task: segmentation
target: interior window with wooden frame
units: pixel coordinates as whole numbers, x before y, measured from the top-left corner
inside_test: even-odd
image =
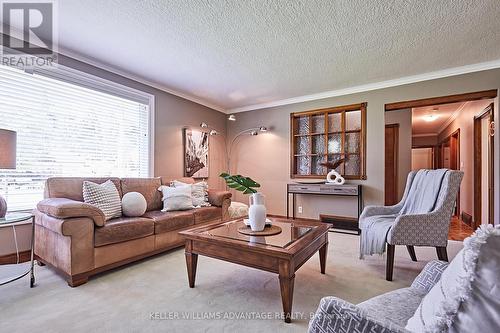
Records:
[[[329,170],[320,164],[327,161],[334,162],[344,158],[344,162],[339,165],[336,170],[347,179],[366,179],[366,103],[357,104],[293,113],[291,115],[291,178],[320,178],[325,177]]]

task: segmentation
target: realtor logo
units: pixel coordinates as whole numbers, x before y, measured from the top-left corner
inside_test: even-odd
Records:
[[[48,66],[52,66],[56,59],[57,51],[56,49],[57,45],[55,19],[55,2],[50,0],[40,1],[25,1],[5,0],[1,1],[2,35],[2,64],[21,67]]]

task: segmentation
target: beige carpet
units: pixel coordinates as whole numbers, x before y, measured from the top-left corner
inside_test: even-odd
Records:
[[[316,308],[322,296],[333,295],[357,303],[379,294],[395,289],[408,286],[427,261],[436,257],[434,248],[417,248],[416,252],[419,262],[415,263],[410,260],[404,246],[397,247],[393,282],[385,282],[385,257],[375,256],[362,261],[358,259],[359,237],[330,232],[330,243],[327,261],[327,275],[320,275],[318,254],[314,256],[296,273],[293,311],[301,313],[304,317],[287,324],[277,319],[261,319],[265,316],[272,316],[282,310],[278,280],[276,275],[204,257],[199,258],[195,289],[188,288],[183,249],[172,251],[92,278],[88,283],[77,288],[69,288],[61,278],[45,267],[36,267],[37,286],[30,290],[27,277],[0,288],[0,319],[2,332],[210,332],[306,332],[308,317]],[[462,247],[462,242],[450,241],[447,248],[451,260]],[[228,319],[245,313],[254,319]],[[219,316],[223,319],[202,319],[208,316]],[[151,313],[155,313],[162,319],[152,320]],[[179,319],[188,315],[190,319]],[[4,274],[6,268],[0,267]]]

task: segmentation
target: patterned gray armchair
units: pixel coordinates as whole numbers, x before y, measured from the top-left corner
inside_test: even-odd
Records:
[[[400,289],[380,295],[356,305],[335,297],[324,297],[320,302],[318,309],[309,324],[309,333],[392,333],[409,332],[404,328],[407,322],[414,314],[424,297],[440,279],[442,273],[449,263],[435,260],[428,263],[423,270],[412,283],[411,287]]]
[[[407,249],[412,260],[417,261],[415,253],[414,246],[425,246],[436,247],[437,255],[439,260],[448,261],[446,248],[447,244],[450,223],[458,192],[464,173],[460,171],[448,170],[444,176],[438,194],[434,210],[426,214],[406,215],[398,215],[404,205],[414,178],[417,171],[410,172],[407,178],[407,182],[405,192],[402,199],[398,204],[391,206],[366,206],[361,215],[359,220],[382,215],[397,215],[392,225],[387,235],[387,249],[386,280],[392,281],[394,261],[394,257],[395,245],[406,245]]]

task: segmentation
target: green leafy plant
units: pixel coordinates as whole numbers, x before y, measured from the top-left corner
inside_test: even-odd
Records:
[[[243,192],[243,194],[258,193],[255,189],[260,187],[260,184],[251,179],[251,178],[240,175],[231,175],[227,173],[221,173],[220,175],[226,182],[227,186],[236,190]]]

